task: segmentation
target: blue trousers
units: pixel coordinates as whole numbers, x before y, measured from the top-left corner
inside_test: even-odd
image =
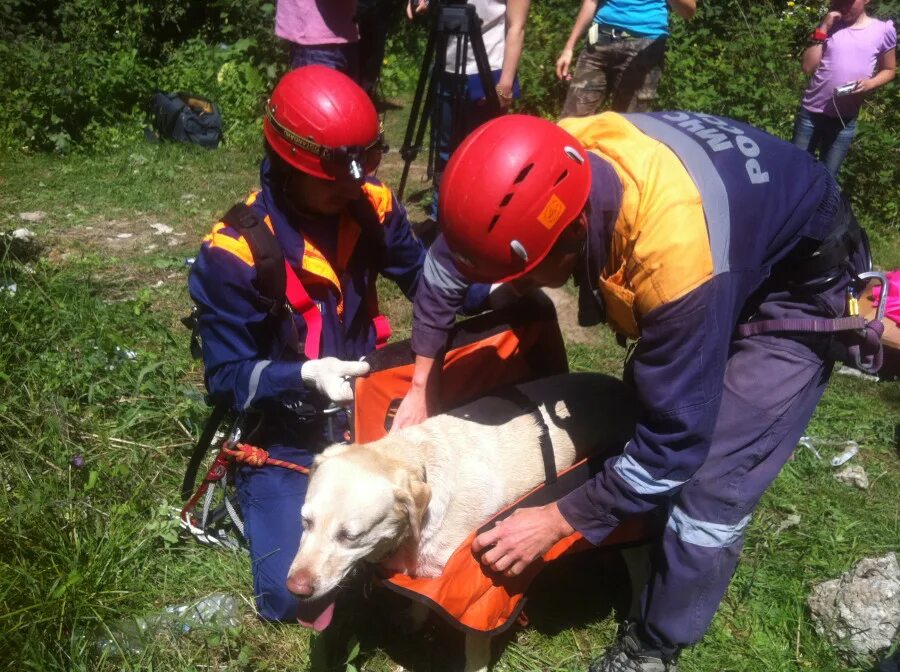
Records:
[[[856,118],[842,121],[838,118],[819,113],[811,112],[801,106],[796,115],[792,142],[796,146],[807,151],[814,156],[818,156],[819,160],[823,161],[831,174],[836,177],[848,152],[856,132]]]
[[[443,173],[452,152],[466,136],[480,126],[494,117],[484,98],[473,99],[470,89],[470,77],[446,74],[438,80],[437,102],[432,119],[432,131],[436,154],[435,159],[433,200],[428,212],[430,217],[437,220],[439,189]],[[500,71],[492,72],[495,83],[499,78]],[[514,95],[519,95],[516,87]]]
[[[723,397],[707,461],[670,501],[670,516],[661,542],[652,550],[650,579],[643,593],[640,619],[647,641],[671,654],[700,640],[708,628],[735,571],[750,517],[762,496],[791,455],[825,389],[834,364],[829,355],[831,335],[780,335],[762,334],[733,342],[725,374]],[[849,273],[845,273],[832,288],[811,297],[780,290],[763,291],[756,312],[758,319],[829,318],[844,316]]]
[[[313,65],[323,65],[341,72],[358,82],[359,76],[359,48],[357,43],[310,45],[302,45],[291,43],[291,70],[304,66]]]
[[[238,470],[237,479],[238,500],[244,520],[246,537],[250,548],[254,591],[258,614],[263,620],[280,621],[296,621],[298,608],[297,599],[288,591],[286,583],[289,567],[298,550],[302,531],[300,511],[306,496],[308,481],[307,476],[282,467],[270,466],[260,468],[244,466]],[[307,467],[311,466],[315,452],[285,445],[266,446],[271,457],[295,463]]]

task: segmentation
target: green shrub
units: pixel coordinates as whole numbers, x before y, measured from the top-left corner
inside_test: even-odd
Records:
[[[154,89],[189,90],[216,100],[222,108],[228,136],[233,140],[257,134],[259,102],[276,79],[284,53],[272,33],[274,6],[271,2],[219,0],[209,2],[165,0],[147,4],[133,0],[60,0],[54,4],[31,0],[0,0],[0,15],[5,16],[0,32],[0,120],[0,146],[39,150],[65,151],[73,146],[99,147],[127,136],[137,138],[146,103]]]
[[[744,120],[785,139],[791,139],[794,119],[807,80],[800,69],[800,58],[810,32],[827,10],[828,3],[823,0],[790,0],[786,2],[743,2],[733,0],[723,3],[699,3],[698,15],[690,22],[674,21],[658,103],[659,108],[700,110]],[[900,161],[900,110],[900,92],[895,82],[878,91],[864,107],[859,119],[857,137],[838,177],[843,189],[849,195],[860,218],[875,237],[888,237],[899,232],[897,184]],[[898,3],[883,2],[873,13],[883,18],[898,18]]]

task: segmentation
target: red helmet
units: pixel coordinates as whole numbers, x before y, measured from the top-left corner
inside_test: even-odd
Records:
[[[555,124],[537,117],[521,115],[507,115],[488,122],[472,132],[454,152],[443,175],[439,196],[439,220],[443,234],[461,272],[474,281],[493,282],[510,280],[527,273],[543,260],[561,234],[580,214],[587,200],[591,183],[591,172],[586,152],[578,140]]]
[[[313,65],[299,68],[288,73],[279,81],[266,105],[264,124],[264,134],[272,149],[287,163],[303,172],[329,180],[348,174],[360,181],[366,173],[374,171],[380,161],[383,150],[383,140],[376,110],[366,93],[348,76],[324,66]]]

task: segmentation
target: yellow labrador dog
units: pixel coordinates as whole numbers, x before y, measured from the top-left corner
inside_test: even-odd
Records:
[[[634,424],[622,382],[600,374],[564,374],[516,386],[511,393],[485,397],[445,414],[434,416],[420,425],[401,430],[372,443],[329,446],[315,461],[302,514],[304,534],[288,576],[288,588],[304,601],[327,599],[360,562],[372,562],[416,576],[439,576],[448,559],[470,533],[495,514],[540,484],[546,475],[540,445],[542,432],[548,432],[558,470],[568,467],[602,443],[627,439]],[[486,670],[490,659],[490,637],[468,634],[466,644],[466,670]],[[333,607],[327,607],[312,625],[320,630],[330,622]],[[543,420],[542,424],[520,404],[523,397],[533,402]]]

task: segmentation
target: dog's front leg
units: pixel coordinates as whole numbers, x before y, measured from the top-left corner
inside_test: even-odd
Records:
[[[430,612],[428,606],[419,602],[413,601],[399,613],[398,626],[402,634],[408,635],[412,635],[420,632],[425,625]]]
[[[491,636],[479,633],[467,632],[465,639],[465,672],[487,672],[491,658]]]

